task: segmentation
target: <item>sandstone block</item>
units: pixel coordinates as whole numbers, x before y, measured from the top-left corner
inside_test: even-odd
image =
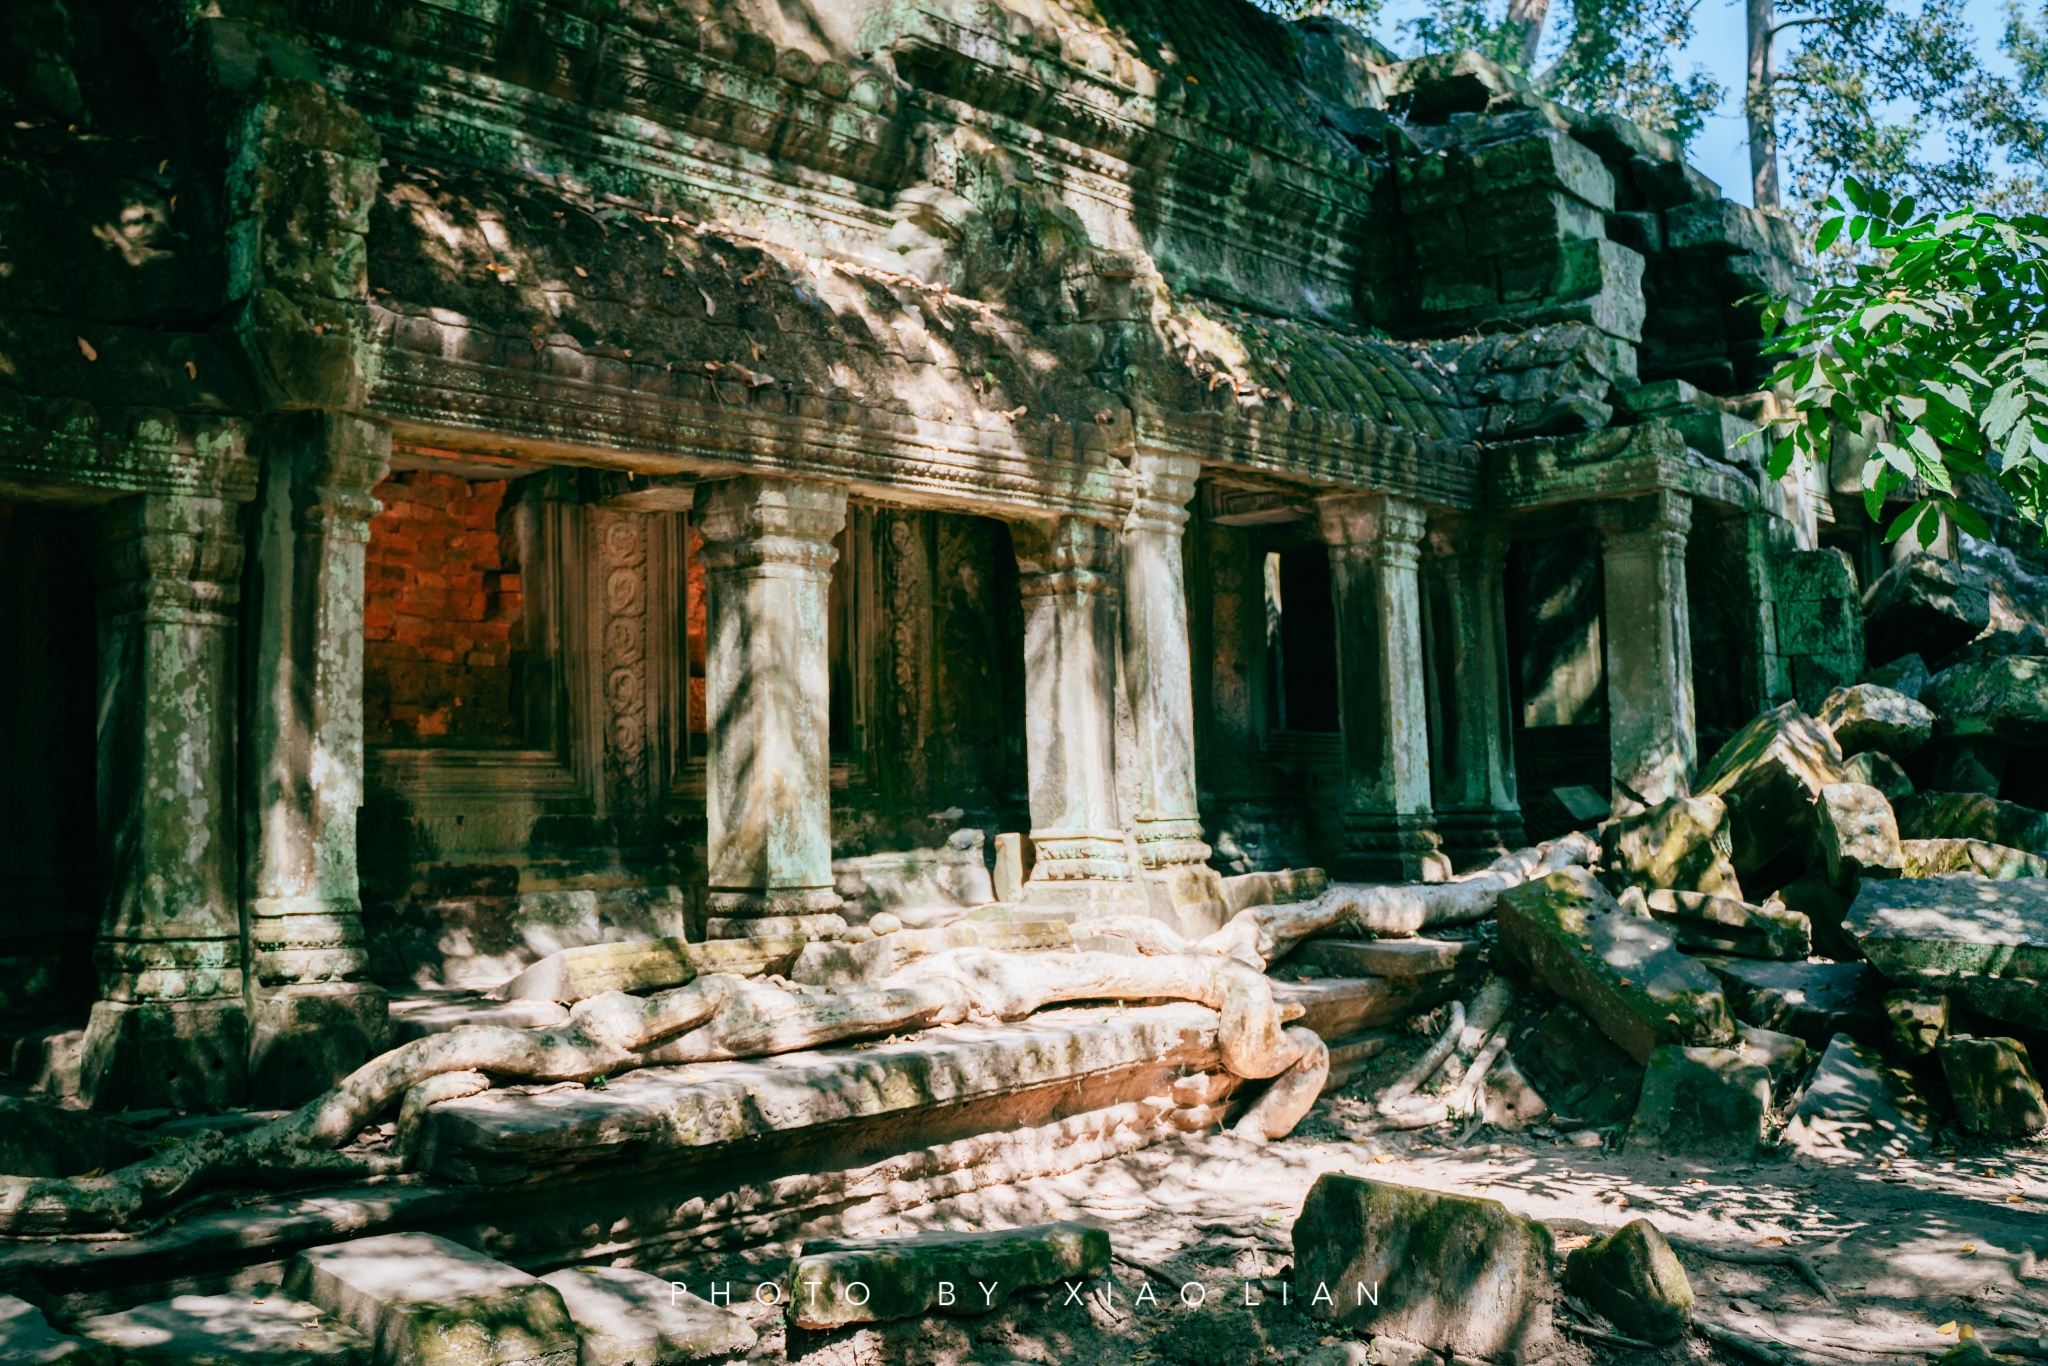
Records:
[[[1942,738],[1963,739],[1985,737],[2007,745],[2032,746],[2048,745],[2048,659],[2012,656],[1956,665],[1937,674],[1922,693],[1922,701],[1938,715],[1936,734]]]
[[[1897,762],[1883,752],[1872,749],[1850,756],[1842,766],[1841,773],[1844,781],[1862,784],[1876,788],[1892,803],[1914,794],[1915,785]]]
[[[975,947],[1020,951],[1077,947],[1069,925],[1061,920],[1006,923],[962,922],[935,929],[901,929],[863,942],[819,941],[805,945],[789,972],[790,980],[812,985],[847,985],[878,981],[918,960],[952,948]]]
[[[1229,916],[1254,906],[1291,903],[1312,900],[1329,888],[1329,877],[1324,869],[1311,867],[1249,873],[1221,878],[1225,908]]]
[[[558,1270],[540,1278],[560,1295],[580,1339],[578,1366],[662,1366],[741,1352],[754,1345],[758,1336],[745,1319],[646,1272],[621,1267],[580,1267]]]
[[[2048,877],[2048,858],[2005,846],[1973,839],[1942,839],[1938,840],[1901,840],[1902,875],[1911,878],[1922,878],[1951,873],[1965,873],[1995,880]]]
[[[1815,820],[1829,879],[1835,886],[1847,889],[1857,878],[1898,877],[1903,864],[1898,831],[1890,805],[1876,788],[1852,783],[1833,783],[1822,788],[1815,809]]]
[[[1552,1100],[1559,1115],[1597,1126],[1615,1123],[1632,1114],[1638,1102],[1643,1070],[1578,1010],[1568,1005],[1551,1010],[1534,1036],[1523,1047],[1515,1061]]]
[[[374,1343],[379,1366],[569,1366],[578,1355],[574,1327],[557,1291],[532,1276],[447,1239],[423,1233],[397,1233],[300,1251],[288,1270],[285,1290],[327,1311]]]
[[[108,1349],[122,1362],[146,1366],[369,1366],[374,1358],[370,1338],[316,1307],[279,1293],[245,1291],[216,1295],[183,1295],[118,1313],[86,1319],[77,1324],[81,1334]]]
[[[1070,1222],[1009,1230],[969,1233],[930,1233],[897,1238],[818,1240],[805,1243],[790,1265],[786,1283],[791,1321],[805,1328],[818,1329],[912,1317],[935,1309],[967,1314],[991,1312],[1018,1290],[1107,1274],[1111,1247],[1105,1231]]]
[[[1894,810],[1903,839],[1967,838],[2048,855],[2048,812],[1968,792],[1933,791],[1914,794],[1900,801]]]
[[[1319,939],[1305,944],[1292,955],[1289,962],[1304,964],[1335,975],[1410,978],[1435,974],[1477,964],[1484,958],[1485,946],[1476,941],[1417,938],[1368,940]]]
[[[1869,1157],[1893,1157],[1924,1150],[1931,1145],[1924,1109],[1902,1075],[1889,1068],[1875,1051],[1859,1047],[1847,1035],[1837,1035],[1829,1044],[1786,1129],[1785,1141],[1808,1155],[1832,1161]]]
[[[1791,913],[1805,916],[1810,926],[1815,953],[1838,961],[1860,959],[1861,952],[1843,928],[1843,922],[1857,888],[1838,889],[1829,881],[1825,868],[1816,868],[1780,888],[1765,903],[1765,910],[1781,914]]]
[[[1719,979],[1735,1017],[1748,1025],[1794,1035],[1821,1049],[1839,1032],[1876,1032],[1882,1020],[1879,998],[1883,986],[1879,975],[1863,963],[1772,962],[1713,957],[1700,960]]]
[[[1744,1024],[1738,1030],[1738,1047],[1746,1059],[1761,1064],[1769,1074],[1773,1085],[1802,1070],[1810,1054],[1807,1044],[1796,1036]]]
[[[1885,993],[1883,1004],[1889,1022],[1891,1040],[1901,1053],[1913,1057],[1929,1056],[1946,1035],[1950,1025],[1951,1007],[1946,995],[1936,992],[1907,989]]]
[[[1724,745],[1699,779],[1700,794],[1720,796],[1728,807],[1734,866],[1739,874],[1754,871],[1812,829],[1813,809],[1823,787],[1840,781],[1843,757],[1832,736],[1791,702],[1759,716]]]
[[[1917,700],[1921,691],[1931,676],[1931,672],[1919,653],[1908,653],[1882,665],[1866,670],[1862,682],[1876,685]]]
[[[0,1173],[31,1177],[76,1177],[94,1169],[111,1170],[147,1156],[150,1150],[139,1141],[136,1131],[85,1112],[61,1108],[55,1101],[0,1095]]]
[[[1310,1318],[1488,1359],[1536,1359],[1552,1340],[1551,1235],[1544,1225],[1520,1218],[1497,1201],[1447,1194],[1329,1172],[1312,1186],[1293,1229],[1295,1298]]]
[[[1768,1068],[1741,1049],[1664,1046],[1653,1051],[1646,1067],[1639,1104],[1628,1130],[1627,1145],[1630,1151],[1698,1161],[1742,1163],[1752,1162],[1762,1141],[1771,1092],[1771,1077]]]
[[[1871,660],[1892,661],[1910,652],[1935,660],[1968,643],[1988,626],[1990,618],[1989,589],[1978,574],[1959,565],[1923,553],[1899,561],[1872,583],[1863,595],[1866,647]]]
[[[1755,906],[1734,898],[1697,892],[1661,889],[1650,892],[1645,900],[1651,915],[1670,930],[1679,949],[1688,953],[1726,954],[1743,957],[1790,960],[1805,959],[1812,951],[1812,928],[1807,916],[1779,905]]]
[[[1547,1101],[1525,1076],[1512,1058],[1502,1057],[1487,1074],[1482,1097],[1482,1114],[1486,1123],[1497,1130],[1517,1132],[1550,1116],[1551,1110]]]
[[[2025,1045],[2011,1038],[1952,1035],[1941,1041],[1935,1050],[1955,1106],[1958,1123],[1965,1131],[1996,1139],[2019,1139],[2048,1127],[2048,1102],[2034,1073]]]
[[[1983,1014],[2026,1028],[2048,1027],[2048,879],[1988,880],[1965,873],[1925,878],[1866,882],[1849,911],[1844,925],[1875,969],[1900,984],[1958,993]]]
[[[1604,866],[1612,876],[1645,889],[1672,888],[1741,898],[1741,892],[1731,860],[1732,852],[1726,806],[1718,797],[1676,797],[1669,799],[1639,813],[1610,820],[1601,827]]]
[[[1684,1267],[1662,1234],[1646,1219],[1636,1219],[1609,1235],[1572,1252],[1566,1261],[1565,1286],[1614,1323],[1625,1334],[1660,1343],[1679,1340],[1689,1328],[1695,1296]]]
[[[749,975],[786,970],[807,942],[806,938],[786,937],[720,939],[703,943],[667,938],[589,945],[562,950],[530,966],[491,993],[498,999],[555,1001],[567,1005],[607,991],[639,992],[685,985],[699,975],[720,973]]]
[[[1559,995],[1575,1004],[1633,1059],[1645,1064],[1654,1048],[1666,1044],[1724,1046],[1733,1040],[1734,1029],[1725,998],[1711,974],[1677,949],[1668,930],[1651,919],[1630,915],[1584,869],[1568,868],[1503,893],[1497,905],[1501,950]]]
[[[115,1359],[112,1349],[106,1343],[58,1332],[49,1325],[40,1310],[15,1296],[0,1295],[0,1366],[113,1366]]]
[[[1911,696],[1867,682],[1835,690],[1824,700],[1815,719],[1831,733],[1846,756],[1877,750],[1896,760],[1908,757],[1932,736],[1935,722],[1934,712]]]

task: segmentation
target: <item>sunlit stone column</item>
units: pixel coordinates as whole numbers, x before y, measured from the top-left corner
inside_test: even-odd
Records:
[[[1504,583],[1507,536],[1494,522],[1464,513],[1432,513],[1423,545],[1422,577],[1430,658],[1430,714],[1434,825],[1455,865],[1483,863],[1523,842],[1523,824],[1518,802],[1512,749]]]
[[[1613,807],[1619,813],[1688,793],[1697,758],[1685,557],[1691,518],[1691,500],[1683,494],[1663,492],[1600,505],[1599,516],[1604,538],[1605,618]]]
[[[716,938],[794,932],[831,933],[845,928],[831,870],[830,809],[828,594],[837,536],[845,521],[846,494],[835,487],[748,475],[700,488],[696,505],[707,577],[706,705],[709,860],[709,936]]]

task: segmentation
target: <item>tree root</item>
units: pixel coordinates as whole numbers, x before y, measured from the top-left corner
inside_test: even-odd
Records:
[[[1829,1303],[1837,1303],[1837,1297],[1805,1256],[1789,1249],[1772,1249],[1725,1247],[1666,1233],[1666,1240],[1674,1247],[1716,1260],[1738,1264],[1788,1266]]]

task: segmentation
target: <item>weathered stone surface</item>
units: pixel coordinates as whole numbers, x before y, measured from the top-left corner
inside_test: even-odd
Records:
[[[1677,951],[1669,931],[1653,920],[1630,915],[1584,869],[1568,868],[1503,893],[1497,905],[1501,951],[1519,963],[1557,994],[1579,1006],[1618,1046],[1644,1064],[1655,1048],[1666,1043],[1718,1046],[1732,1041],[1734,1025],[1719,987],[1701,965]]]
[[[1482,1095],[1482,1117],[1489,1126],[1501,1131],[1517,1131],[1536,1123],[1550,1115],[1551,1109],[1546,1099],[1531,1083],[1511,1057],[1502,1057],[1488,1072]]]
[[[1312,966],[1326,972],[1349,977],[1376,976],[1399,979],[1427,975],[1475,965],[1485,957],[1485,945],[1477,941],[1417,938],[1366,940],[1322,939],[1310,941],[1289,957],[1289,962]]]
[[[741,1352],[755,1344],[758,1335],[745,1319],[646,1272],[620,1267],[579,1267],[561,1269],[539,1278],[559,1293],[580,1339],[578,1366],[660,1366]]]
[[[1934,711],[1906,694],[1866,682],[1835,690],[1825,700],[1814,718],[1831,733],[1846,756],[1874,750],[1899,760],[1908,757],[1932,736],[1935,722]]]
[[[150,1366],[367,1366],[374,1360],[394,1359],[374,1353],[371,1337],[317,1307],[275,1292],[242,1291],[216,1295],[185,1295],[114,1314],[85,1319],[77,1325],[80,1333],[109,1349],[122,1362]]]
[[[1863,597],[1866,646],[1869,658],[1888,662],[1910,652],[1934,660],[1964,645],[1987,627],[1991,616],[1988,587],[1974,571],[1924,553],[1902,559],[1870,584]]]
[[[1843,780],[1877,788],[1891,803],[1914,794],[1915,784],[1902,767],[1889,756],[1877,750],[1867,750],[1848,757],[1841,769]]]
[[[1424,976],[1329,978],[1297,982],[1276,978],[1271,987],[1274,1001],[1283,1007],[1298,1006],[1303,1010],[1295,1023],[1327,1040],[1345,1038],[1391,1023],[1450,998],[1460,978],[1456,973],[1442,973]]]
[[[1230,916],[1253,906],[1297,902],[1311,900],[1329,888],[1329,877],[1324,869],[1310,867],[1241,874],[1222,878],[1225,908]]]
[[[1518,1217],[1498,1202],[1331,1173],[1317,1178],[1293,1228],[1295,1298],[1311,1318],[1489,1359],[1515,1354],[1532,1361],[1552,1341],[1551,1235],[1544,1225]]]
[[[1766,900],[1765,910],[1782,914],[1799,914],[1806,917],[1810,926],[1815,953],[1838,961],[1859,959],[1861,952],[1843,928],[1843,922],[1856,888],[1839,889],[1831,883],[1824,868],[1816,868],[1788,883]]]
[[[1791,702],[1759,716],[1724,745],[1699,779],[1700,794],[1720,796],[1728,806],[1734,865],[1738,873],[1752,872],[1812,829],[1813,807],[1823,787],[1840,781],[1843,757],[1832,736]]]
[[[1873,787],[1849,783],[1833,783],[1822,788],[1815,809],[1815,822],[1830,883],[1845,890],[1858,878],[1898,877],[1903,863],[1898,832],[1892,809],[1880,791]]]
[[[1772,1086],[1768,1067],[1735,1048],[1689,1048],[1667,1045],[1654,1050],[1647,1063],[1639,1103],[1627,1135],[1628,1150],[1696,1161],[1744,1163],[1753,1161],[1762,1139]]]
[[[1787,960],[1804,959],[1811,951],[1812,932],[1809,917],[1778,905],[1756,906],[1731,897],[1660,888],[1649,893],[1645,901],[1652,916],[1671,931],[1678,948],[1688,953],[1727,954],[1744,957]]]
[[[842,914],[853,923],[866,923],[880,913],[923,909],[975,907],[997,899],[984,851],[985,835],[980,829],[965,828],[953,831],[940,846],[836,859],[831,864],[836,889],[846,905]]]
[[[951,948],[978,947],[1022,952],[1075,946],[1069,925],[1063,919],[1011,923],[963,922],[936,929],[918,930],[902,929],[880,935],[865,942],[819,941],[805,946],[789,970],[790,981],[818,985],[847,985],[878,981],[917,960]]]
[[[1731,860],[1731,846],[1726,805],[1718,798],[1677,796],[1635,814],[1616,818],[1601,826],[1603,864],[1612,878],[1647,889],[1672,888],[1741,898],[1741,892]]]
[[[1568,1005],[1550,1011],[1533,1037],[1524,1045],[1516,1058],[1535,1083],[1553,1102],[1560,1119],[1573,1119],[1594,1125],[1607,1125],[1627,1118],[1637,1107],[1643,1069],[1601,1032],[1600,1028],[1578,1010]]]
[[[1894,808],[1902,839],[1969,838],[2039,854],[2048,854],[2048,812],[1973,793],[1934,791],[1917,793],[1902,800]]]
[[[1901,1076],[1888,1067],[1877,1052],[1857,1046],[1847,1035],[1838,1035],[1831,1040],[1786,1129],[1785,1141],[1804,1153],[1827,1160],[1899,1156],[1927,1149],[1931,1145],[1924,1108]]]
[[[0,1295],[0,1366],[113,1366],[116,1357],[106,1343],[59,1332],[49,1326],[40,1310],[15,1296]]]
[[[1932,675],[1920,653],[1908,653],[1889,662],[1869,669],[1863,676],[1862,682],[1878,686],[1916,700]]]
[[[699,944],[672,938],[589,945],[562,950],[530,966],[491,993],[497,999],[553,1001],[567,1005],[607,991],[639,992],[684,985],[699,975],[717,973],[748,975],[787,970],[808,941],[801,937],[726,938]]]
[[[1925,785],[1931,791],[1974,794],[1995,798],[2001,791],[2011,752],[2003,742],[1979,735],[1970,737],[1947,737],[1939,739],[1929,747],[1934,759],[1928,769]]]
[[[424,1233],[396,1233],[301,1251],[289,1267],[284,1289],[329,1313],[374,1343],[378,1362],[394,1366],[572,1366],[578,1349],[573,1325],[557,1291],[528,1274],[447,1239]]]
[[[1935,1050],[1954,1103],[1958,1124],[1964,1131],[1996,1139],[2020,1139],[2048,1126],[2048,1105],[2024,1044],[2011,1038],[1950,1035],[1939,1043]]]
[[[1907,989],[1887,992],[1883,999],[1883,1006],[1890,1025],[1890,1038],[1900,1053],[1910,1057],[1929,1056],[1946,1035],[1950,1025],[1951,1007],[1946,995],[1936,992]]]
[[[1068,1222],[1016,1229],[963,1233],[932,1233],[893,1238],[807,1241],[790,1264],[786,1284],[789,1319],[803,1328],[818,1329],[911,1317],[933,1309],[968,1314],[991,1312],[1020,1289],[1099,1277],[1109,1270],[1110,1240],[1106,1231]]]
[[[75,1176],[97,1169],[108,1170],[134,1162],[149,1152],[133,1130],[78,1111],[63,1109],[53,1101],[0,1095],[0,1174],[40,1177]]]
[[[1936,735],[1947,740],[1986,737],[2006,745],[2048,746],[2048,659],[2014,656],[1955,665],[1934,676],[1920,699],[1938,715]]]
[[[1836,1033],[1876,1032],[1881,1024],[1881,978],[1865,963],[1771,962],[1709,956],[1700,960],[1721,982],[1733,1014],[1745,1024],[1794,1035],[1821,1049]]]
[[[2025,1028],[2048,1028],[2048,879],[2024,879],[1993,881],[1963,873],[1934,877],[1867,882],[1848,913],[1844,926],[1874,967],[1896,983],[1962,993],[1980,1012]]]
[[[1744,1024],[1738,1028],[1738,1048],[1746,1059],[1761,1064],[1768,1072],[1774,1085],[1803,1069],[1810,1055],[1808,1045],[1796,1036]]]
[[[1672,1342],[1684,1335],[1690,1323],[1695,1297],[1684,1267],[1662,1234],[1646,1219],[1635,1219],[1618,1230],[1570,1253],[1565,1267],[1565,1287],[1609,1319],[1622,1333],[1654,1342]]]
[[[2048,858],[2005,846],[1971,839],[1901,840],[1902,877],[1923,878],[1952,873],[1972,874],[1994,880],[2048,877]]]

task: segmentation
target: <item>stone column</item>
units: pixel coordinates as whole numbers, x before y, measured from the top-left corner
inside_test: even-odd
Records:
[[[1134,725],[1140,808],[1132,825],[1152,912],[1192,939],[1221,928],[1226,912],[1219,873],[1206,865],[1212,849],[1203,841],[1197,790],[1192,671],[1181,539],[1200,466],[1193,458],[1140,454],[1133,463],[1138,493],[1122,529],[1124,671]]]
[[[386,993],[361,979],[367,964],[357,874],[356,818],[363,799],[363,621],[365,549],[377,504],[370,494],[389,466],[390,433],[375,423],[343,414],[307,412],[274,418],[265,428],[247,617],[250,690],[244,819],[253,1031],[250,1065],[251,1098],[256,1105],[290,1106],[320,1093],[381,1049],[386,1023]]]
[[[1428,606],[1427,633],[1431,656],[1431,753],[1435,825],[1455,866],[1480,864],[1523,843],[1523,824],[1518,802],[1512,747],[1504,585],[1507,536],[1495,523],[1469,515],[1445,512],[1432,515],[1424,542],[1423,579]]]
[[[696,504],[707,576],[707,793],[709,836],[709,937],[795,932],[834,933],[845,928],[831,870],[829,723],[828,590],[836,552],[832,540],[844,524],[846,497],[840,488],[748,475],[700,488]]]
[[[1119,818],[1115,777],[1116,653],[1118,641],[1117,534],[1114,528],[1065,517],[1048,522],[1012,524],[1025,620],[1026,728],[1029,797],[1035,858],[1023,895],[1024,904],[1078,912],[1113,903],[1126,911],[1143,910],[1143,900]]]
[[[1604,537],[1605,629],[1613,807],[1621,815],[1688,793],[1697,758],[1685,557],[1692,505],[1686,495],[1663,491],[1646,497],[1601,504],[1597,514]]]
[[[1419,504],[1385,494],[1332,493],[1317,499],[1321,534],[1328,545],[1337,634],[1339,710],[1346,789],[1345,850],[1336,873],[1340,879],[1358,881],[1440,880],[1450,872],[1432,827],[1424,660],[1417,567],[1425,514]]]
[[[86,1032],[82,1080],[84,1095],[96,1108],[209,1108],[242,1103],[246,1090],[248,1035],[234,817],[236,758],[234,613],[243,554],[237,505],[216,497],[145,493],[102,507],[95,519],[98,637],[98,761],[99,861],[107,898],[95,954],[101,989]]]

